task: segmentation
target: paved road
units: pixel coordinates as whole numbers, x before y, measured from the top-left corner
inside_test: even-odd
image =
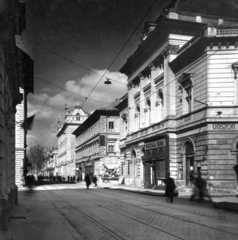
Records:
[[[23,205],[18,207],[17,211],[10,221],[10,226],[12,230],[11,240],[26,240],[31,239],[38,240],[76,240],[105,240],[109,239],[138,240],[174,240],[181,239],[194,240],[199,239],[213,240],[238,239],[238,214],[235,214],[215,209],[208,203],[199,204],[194,202],[189,202],[188,199],[176,198],[173,204],[165,202],[165,197],[144,195],[131,192],[127,192],[110,189],[91,187],[88,191],[83,183],[68,185],[62,184],[41,186],[29,191],[25,191],[21,192],[19,201],[24,201]],[[24,220],[22,216],[26,217]]]

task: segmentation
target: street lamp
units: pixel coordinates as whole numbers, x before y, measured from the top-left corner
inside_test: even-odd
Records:
[[[111,82],[109,78],[106,78],[106,81],[103,83],[108,85],[111,84]]]

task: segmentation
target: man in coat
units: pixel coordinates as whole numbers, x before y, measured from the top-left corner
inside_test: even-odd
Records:
[[[89,189],[89,185],[91,185],[91,182],[88,172],[85,177],[85,181],[86,183],[87,189]]]
[[[174,191],[176,187],[175,184],[174,179],[170,177],[170,172],[169,174],[168,172],[167,177],[164,182],[165,182],[166,185],[165,196],[167,196],[167,203],[170,200],[171,203],[173,203],[173,199]]]

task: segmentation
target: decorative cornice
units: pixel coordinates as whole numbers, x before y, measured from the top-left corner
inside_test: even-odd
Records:
[[[151,83],[148,83],[143,89],[144,92],[146,92],[151,89]]]
[[[145,78],[142,73],[139,73],[138,76],[140,79],[141,80],[145,80]]]
[[[157,84],[162,80],[164,79],[164,73],[162,73],[162,74],[158,76],[158,77],[154,79],[154,83]]]
[[[140,91],[139,91],[135,94],[134,95],[134,99],[136,99],[140,97]]]

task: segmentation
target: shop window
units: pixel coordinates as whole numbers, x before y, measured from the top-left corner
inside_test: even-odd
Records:
[[[114,142],[109,142],[108,145],[108,152],[114,152]]]
[[[157,161],[156,164],[156,177],[157,181],[159,179],[165,179],[165,161],[163,160],[159,161]]]
[[[114,131],[114,122],[109,122],[109,131]]]

